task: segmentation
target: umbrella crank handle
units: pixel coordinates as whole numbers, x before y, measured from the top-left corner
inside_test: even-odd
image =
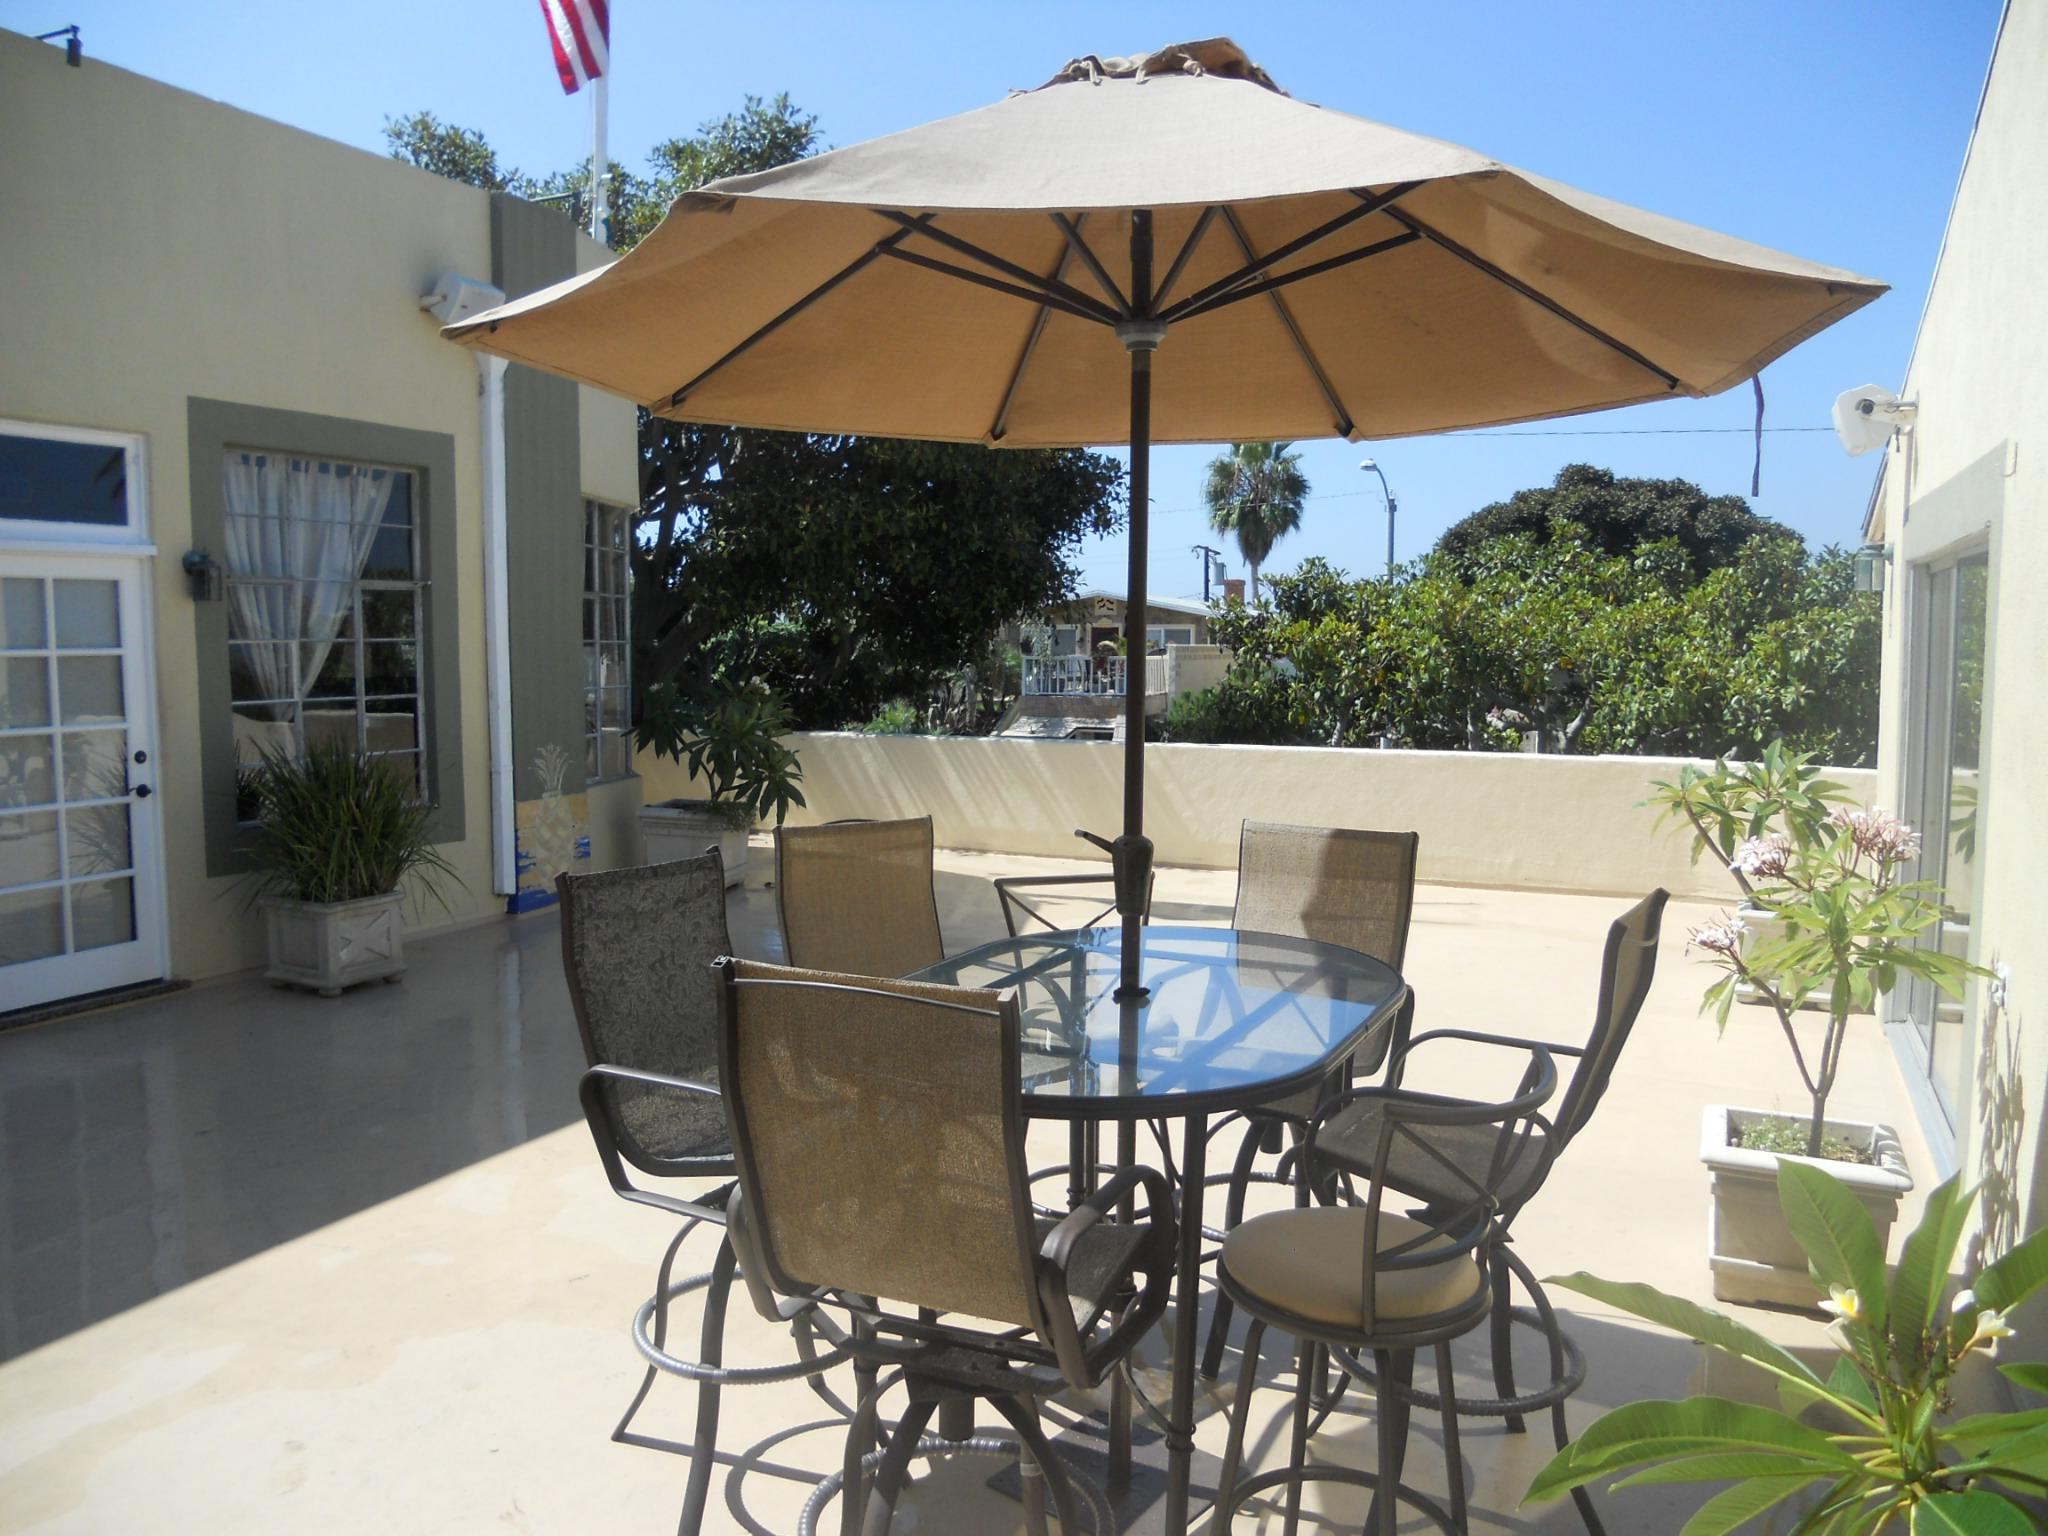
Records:
[[[1150,884],[1154,857],[1154,845],[1148,837],[1126,834],[1111,840],[1083,829],[1076,829],[1074,834],[1109,854],[1112,863],[1116,908],[1121,916],[1143,916],[1146,905],[1146,894]]]

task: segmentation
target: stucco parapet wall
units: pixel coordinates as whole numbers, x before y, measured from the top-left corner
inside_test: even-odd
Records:
[[[1240,822],[1247,818],[1420,832],[1420,876],[1432,882],[1637,896],[1659,884],[1681,895],[1727,898],[1733,893],[1724,871],[1688,860],[1686,840],[1643,805],[1655,781],[1676,776],[1682,759],[1235,746],[1162,745],[1147,748],[1146,825],[1163,863],[1224,868],[1235,866]],[[801,759],[808,806],[790,819],[810,823],[849,817],[933,816],[937,843],[952,848],[1063,857],[1088,857],[1073,828],[1113,833],[1121,823],[1121,747],[1107,743],[798,732],[788,740]],[[638,764],[648,802],[691,792],[688,777],[676,763],[642,753]],[[1843,768],[1829,774],[1860,800],[1873,795],[1874,773]]]

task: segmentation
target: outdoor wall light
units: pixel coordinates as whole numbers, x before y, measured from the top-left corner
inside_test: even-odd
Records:
[[[183,556],[181,564],[188,577],[192,599],[199,602],[217,602],[223,600],[225,588],[225,571],[223,566],[212,558],[204,546],[189,551]]]
[[[1862,546],[1854,553],[1852,563],[1854,589],[1859,592],[1883,592],[1885,583],[1886,569],[1892,558],[1891,546],[1879,543],[1869,543]]]
[[[62,37],[66,39],[65,48],[67,64],[72,67],[80,67],[82,58],[82,43],[79,25],[74,25],[54,30],[37,36],[36,40],[43,41]]]

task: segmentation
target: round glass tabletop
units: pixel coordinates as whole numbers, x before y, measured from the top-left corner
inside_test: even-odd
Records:
[[[1391,967],[1342,946],[1248,930],[1153,925],[1143,930],[1142,976],[1150,995],[1134,1006],[1117,1001],[1122,929],[1114,926],[1034,934],[984,944],[918,972],[915,979],[968,987],[1017,989],[1023,1024],[1023,1077],[1028,1114],[1074,1119],[1185,1114],[1259,1104],[1312,1084],[1379,1030],[1389,1030],[1408,989]]]

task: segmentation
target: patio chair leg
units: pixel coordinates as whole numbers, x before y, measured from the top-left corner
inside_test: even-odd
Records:
[[[669,1293],[674,1262],[683,1242],[701,1222],[697,1217],[685,1223],[668,1245],[658,1269],[653,1320],[653,1343],[657,1349],[665,1348],[669,1305]],[[614,1442],[626,1443],[629,1426],[648,1395],[658,1374],[657,1368],[651,1364],[646,1369],[638,1389],[610,1436]]]
[[[698,1385],[698,1413],[685,1498],[678,1526],[678,1536],[697,1536],[701,1530],[715,1464],[721,1388],[716,1380],[705,1380]],[[704,1366],[715,1369],[721,1365],[725,1313],[736,1265],[736,1253],[729,1239],[722,1239],[706,1292],[699,1359]]]
[[[1497,1239],[1489,1256],[1492,1291],[1490,1333],[1493,1374],[1497,1395],[1503,1400],[1512,1400],[1516,1394],[1513,1366],[1511,1275],[1501,1243]],[[1520,1435],[1526,1431],[1524,1416],[1515,1413],[1503,1414],[1505,1432]]]
[[[1554,1308],[1542,1286],[1523,1264],[1515,1263],[1511,1266],[1516,1270],[1537,1311],[1540,1327],[1548,1346],[1550,1375],[1553,1381],[1561,1379],[1565,1370],[1562,1332]],[[1605,1530],[1587,1488],[1579,1487],[1571,1491],[1573,1501],[1590,1536],[1605,1536]],[[1563,1450],[1570,1440],[1564,1400],[1560,1398],[1551,1405],[1554,1440],[1558,1450]]]
[[[1438,1341],[1435,1349],[1439,1394],[1442,1406],[1443,1445],[1450,1513],[1453,1525],[1462,1533],[1468,1526],[1463,1466],[1460,1443],[1450,1342]]]
[[[1080,1530],[1074,1489],[1041,1427],[1037,1401],[1029,1399],[1000,1398],[992,1400],[998,1412],[1016,1429],[1021,1443],[1020,1471],[1026,1496],[1025,1513],[1029,1536],[1045,1536],[1045,1498],[1049,1493],[1062,1536],[1070,1536]],[[1031,1494],[1037,1484],[1035,1516]]]
[[[1219,1536],[1228,1530],[1229,1520],[1235,1506],[1235,1493],[1260,1351],[1266,1326],[1263,1320],[1254,1317],[1248,1329],[1243,1349],[1238,1384],[1224,1458],[1218,1482],[1215,1508],[1210,1529]]]
[[[877,1365],[857,1358],[854,1365],[856,1412],[849,1427],[843,1461],[842,1536],[859,1536],[867,1499],[869,1477],[863,1461],[877,1441],[877,1419],[882,1389]],[[856,1340],[866,1337],[867,1329],[857,1318],[852,1326]]]
[[[1379,1385],[1376,1409],[1378,1428],[1378,1478],[1366,1524],[1368,1529],[1376,1528],[1380,1536],[1395,1536],[1398,1514],[1398,1490],[1404,1468],[1410,1409],[1407,1392],[1413,1381],[1414,1350],[1374,1350],[1375,1372]]]
[[[1252,1168],[1269,1127],[1259,1121],[1250,1120],[1233,1166],[1227,1192],[1223,1229],[1226,1233],[1242,1223]],[[1218,1375],[1234,1308],[1229,1296],[1218,1287],[1200,1368],[1201,1375],[1212,1380]]]
[[[1288,1464],[1294,1475],[1288,1481],[1285,1511],[1284,1536],[1297,1536],[1309,1431],[1309,1420],[1320,1353],[1318,1347],[1305,1337],[1297,1341],[1295,1366],[1297,1379],[1295,1388]]]
[[[917,1449],[924,1429],[938,1404],[930,1400],[913,1400],[892,1434],[889,1446],[876,1473],[874,1485],[867,1498],[861,1536],[886,1536],[892,1521],[910,1459]]]

